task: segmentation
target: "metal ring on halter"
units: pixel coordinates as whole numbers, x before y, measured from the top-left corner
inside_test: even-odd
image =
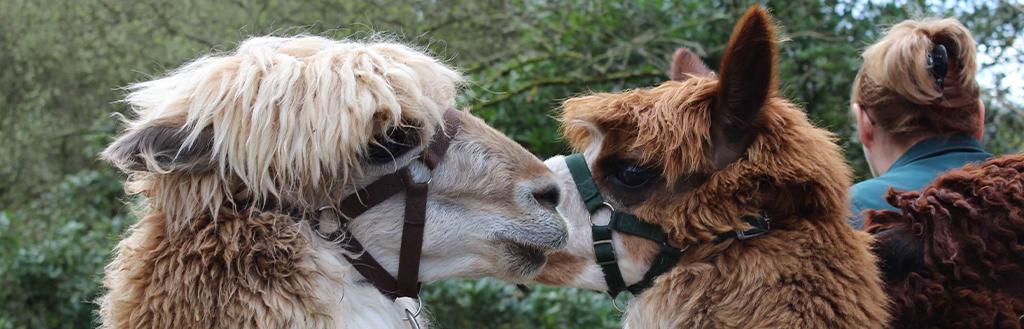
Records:
[[[395,300],[403,298],[412,299],[416,302],[417,307],[415,312],[411,314],[409,314],[413,317],[404,319],[405,320],[413,319],[421,314],[423,304],[422,300],[419,295],[416,296],[418,297],[414,299],[410,297],[400,297]],[[405,308],[405,311],[407,311],[407,313],[410,313],[408,308]]]
[[[406,308],[404,311],[407,317],[407,318],[404,320],[409,321],[411,329],[422,329],[418,322],[415,318],[415,315],[412,315],[410,311]]]
[[[606,202],[602,202],[602,206],[607,207],[610,211],[614,213],[616,211],[615,209],[610,203]],[[589,218],[592,225],[596,225],[594,222],[593,216],[592,214]]]
[[[427,169],[429,173],[428,180],[424,183],[422,184],[426,184],[428,185],[432,182],[433,176],[433,169],[429,169],[431,168],[424,162],[422,158],[423,158],[422,154],[416,154],[412,159],[412,161],[416,161],[419,160]],[[411,180],[414,180],[413,174],[411,169],[412,168],[408,167],[406,168],[410,168],[408,173]]]
[[[335,212],[336,212],[336,210],[334,206],[329,205],[327,206],[323,206],[317,209],[318,213],[323,211],[326,210],[331,210]]]
[[[317,218],[315,224],[312,226],[314,231],[317,235],[325,240],[331,240],[337,238],[331,234],[325,233],[320,229],[321,223],[321,216],[325,210],[330,210],[336,217],[337,215],[336,221],[337,219],[338,230],[341,230],[342,221],[341,220],[341,216],[344,216],[333,206],[324,206],[317,209]]]
[[[409,297],[400,297],[395,300],[404,298],[411,299],[415,300],[417,307],[414,313],[407,308],[403,307],[403,311],[406,316],[403,320],[410,322],[410,327],[413,329],[421,329],[421,327],[416,319],[421,313],[423,306],[422,300],[418,294],[416,299]]]
[[[616,297],[612,296],[609,292],[605,292],[610,298],[612,304],[614,309],[616,309],[619,313],[623,313],[626,311],[622,308],[621,308],[617,305],[617,301]]]
[[[431,169],[425,164],[427,163],[421,161],[427,169],[428,173],[428,179],[425,183],[421,183],[424,184],[428,185],[432,182],[433,176],[433,169]],[[414,180],[412,171],[410,168],[409,171],[410,179]],[[418,155],[416,159],[417,159],[421,158]]]

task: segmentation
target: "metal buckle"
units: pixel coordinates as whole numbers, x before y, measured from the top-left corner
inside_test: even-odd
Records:
[[[737,236],[737,239],[742,240],[744,240],[756,237],[763,235],[769,231],[766,230],[760,230],[760,231],[753,233],[749,233],[749,234],[745,231],[735,231]]]
[[[744,240],[756,237],[763,235],[767,233],[771,230],[771,219],[763,210],[760,212],[761,218],[765,224],[765,228],[757,231],[753,233],[746,233],[750,231],[755,231],[753,229],[746,231],[735,231],[738,240]],[[754,228],[757,229],[756,225]]]
[[[611,249],[612,253],[612,259],[605,261],[599,261],[596,263],[600,266],[603,266],[617,263],[617,257],[614,246],[612,245],[613,241],[610,239],[606,239],[604,240],[600,240],[592,242],[592,246],[596,248],[599,245],[605,244],[613,246]]]

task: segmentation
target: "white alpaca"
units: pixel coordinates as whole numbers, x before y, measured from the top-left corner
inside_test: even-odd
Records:
[[[456,113],[458,128],[442,161],[432,172],[417,156],[443,132],[443,113],[452,109],[462,76],[431,57],[399,44],[331,40],[317,37],[264,37],[247,40],[234,53],[201,58],[159,79],[134,85],[126,101],[136,111],[127,128],[101,155],[128,174],[127,192],[146,196],[144,215],[119,244],[103,282],[108,291],[100,300],[102,328],[406,328],[405,311],[418,308],[409,301],[396,303],[364,279],[343,256],[356,256],[318,234],[309,225],[325,206],[333,206],[376,179],[407,166],[417,182],[429,182],[419,281],[492,276],[514,282],[526,282],[538,274],[549,252],[566,244],[566,225],[554,210],[559,189],[551,172],[531,154],[478,119],[464,113]],[[406,195],[399,193],[348,222],[347,233],[358,239],[391,276],[396,276]]]

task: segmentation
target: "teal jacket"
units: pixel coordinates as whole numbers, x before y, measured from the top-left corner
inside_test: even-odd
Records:
[[[919,142],[906,151],[889,169],[886,173],[878,177],[860,182],[851,187],[851,204],[852,215],[850,223],[854,228],[859,229],[863,227],[863,211],[870,209],[881,210],[896,209],[885,201],[884,197],[890,187],[899,190],[917,190],[922,188],[942,173],[949,170],[961,167],[969,163],[982,161],[993,156],[983,150],[978,140],[973,137],[963,135],[934,137]]]

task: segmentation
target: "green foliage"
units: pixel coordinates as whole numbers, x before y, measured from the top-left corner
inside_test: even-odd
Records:
[[[123,213],[120,178],[111,170],[86,170],[67,177],[23,210],[11,212],[0,212],[0,288],[0,324],[0,328],[83,328],[91,326],[95,305],[91,302],[98,296],[100,275],[117,237],[133,219]]]
[[[458,101],[541,157],[567,152],[559,136],[556,108],[567,97],[593,91],[612,91],[651,86],[665,80],[669,56],[679,45],[691,48],[715,69],[733,24],[750,1],[639,0],[483,1],[438,0],[425,2],[316,0],[306,1],[258,0],[218,1],[0,0],[0,153],[0,328],[91,328],[102,269],[117,238],[134,219],[123,202],[120,176],[95,158],[119,125],[109,114],[126,111],[119,87],[156,76],[204,53],[231,49],[248,35],[309,33],[334,37],[388,37],[424,47],[465,71],[471,81]],[[814,122],[836,133],[858,177],[867,173],[847,107],[850,83],[860,63],[859,51],[878,37],[882,28],[910,17],[939,14],[960,17],[974,33],[983,54],[982,71],[1008,64],[1024,65],[1020,41],[1024,20],[1021,5],[1004,1],[846,0],[808,0],[800,1],[767,1],[788,41],[780,46],[780,76],[784,94],[803,106]],[[538,287],[528,296],[494,280],[441,282],[429,285],[424,293],[428,308],[442,328],[617,328],[618,316],[605,296],[593,292]],[[986,147],[997,153],[1020,152],[1024,146],[1024,102],[1004,82],[999,71],[985,88],[987,110]]]
[[[434,326],[443,329],[468,328],[488,328],[503,329],[526,328],[619,328],[620,314],[613,308],[607,295],[595,292],[576,289],[561,289],[539,286],[532,287],[530,292],[524,293],[513,285],[490,279],[473,281],[453,280],[427,285],[422,296],[427,310],[435,321]]]

